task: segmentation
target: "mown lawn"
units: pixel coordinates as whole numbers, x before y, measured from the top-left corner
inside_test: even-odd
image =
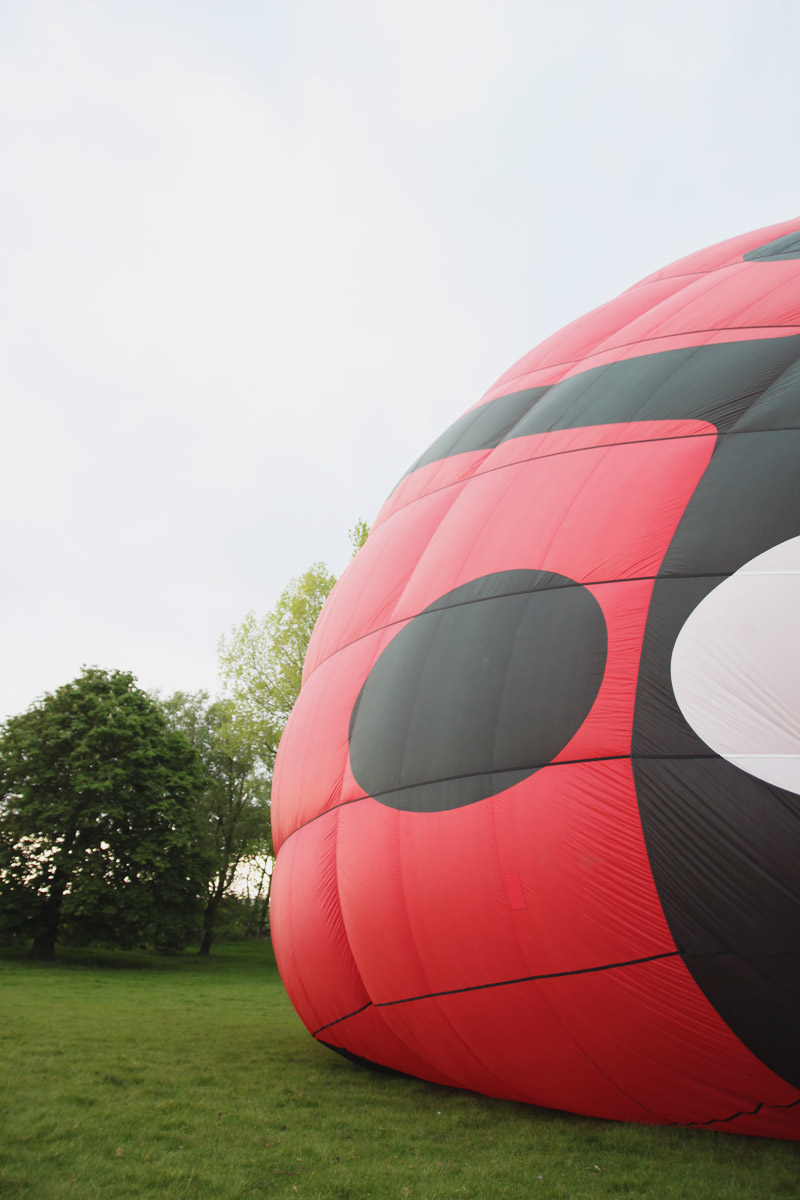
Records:
[[[800,1199],[800,1151],[796,1145],[700,1131],[628,1126],[501,1102],[356,1067],[312,1041],[288,1004],[268,947],[217,946],[209,959],[62,951],[58,965],[48,968],[29,964],[8,951],[0,960],[0,1195],[41,1200],[180,1198],[219,1200],[266,1197],[312,1200],[420,1200],[517,1198],[587,1200],[610,1196],[697,1200]]]

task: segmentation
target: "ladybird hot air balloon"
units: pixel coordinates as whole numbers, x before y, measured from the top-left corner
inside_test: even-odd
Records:
[[[799,219],[724,242],[658,272],[550,338],[522,359],[420,456],[388,498],[364,547],[337,584],[312,635],[300,697],[285,730],[275,770],[272,926],[279,968],[293,1004],[315,1039],[350,1056],[458,1088],[599,1117],[800,1138],[800,223]]]

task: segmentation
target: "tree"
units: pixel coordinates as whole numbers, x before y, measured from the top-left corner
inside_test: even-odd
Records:
[[[260,619],[251,609],[239,626],[233,628],[229,636],[221,638],[218,650],[219,671],[237,715],[241,736],[248,738],[271,774],[280,736],[299,693],[305,657],[312,631],[326,599],[336,580],[323,563],[315,563],[301,576],[291,581],[272,610]]]
[[[303,575],[291,581],[272,610],[260,619],[251,609],[241,623],[220,639],[218,650],[219,671],[229,700],[231,717],[225,727],[235,744],[247,746],[260,762],[265,778],[270,781],[280,737],[300,690],[305,658],[312,632],[336,578],[323,563],[316,562]],[[268,923],[268,903],[272,865],[271,844],[267,852],[244,856],[242,862],[248,868],[246,888],[248,897],[252,896],[252,933],[262,935]],[[354,556],[369,536],[369,526],[361,518],[348,533]]]
[[[240,878],[241,889],[240,894],[242,901],[247,907],[247,922],[245,928],[245,937],[262,939],[268,935],[269,925],[269,901],[274,863],[273,849],[270,838],[269,852],[250,857],[243,863]]]
[[[177,948],[196,930],[203,884],[208,870],[198,843],[194,800],[204,781],[201,760],[187,740],[169,729],[159,705],[137,686],[132,674],[85,667],[81,675],[0,726],[0,917],[7,930],[32,936],[31,958],[51,962],[59,935],[124,945],[149,944]]]
[[[248,734],[249,725],[239,721],[232,700],[210,702],[206,692],[191,694],[177,692],[161,703],[169,725],[193,746],[204,766],[204,784],[197,797],[198,814],[205,855],[211,869],[207,882],[200,955],[209,955],[215,923],[222,901],[231,894],[238,868],[246,857],[271,854],[269,819],[269,783],[268,772]]]
[[[366,542],[370,532],[370,527],[363,518],[359,518],[356,522],[353,528],[348,531],[348,535],[352,546],[352,556],[354,557]]]
[[[218,650],[219,672],[235,710],[240,731],[244,731],[259,752],[270,775],[281,734],[300,690],[305,658],[312,632],[336,578],[322,562],[316,562],[301,576],[291,581],[272,610],[260,619],[251,609],[241,623],[220,639]],[[360,518],[348,532],[353,557],[366,541],[370,531],[366,522]]]

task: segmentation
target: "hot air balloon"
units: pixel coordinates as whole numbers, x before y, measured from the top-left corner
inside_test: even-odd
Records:
[[[301,694],[284,733],[274,773],[272,926],[279,969],[297,1013],[317,1040],[354,1058],[479,1093],[605,1118],[800,1138],[800,219],[720,243],[659,271],[551,337],[525,356],[421,455],[389,496],[365,545],[332,592],[311,639]]]

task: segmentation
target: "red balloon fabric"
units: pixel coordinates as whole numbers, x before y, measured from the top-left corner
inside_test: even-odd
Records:
[[[348,1055],[442,1084],[598,1117],[789,1138],[800,1138],[800,635],[800,219],[725,241],[658,272],[545,341],[515,365],[419,458],[387,500],[365,545],[331,593],[311,640],[301,694],[283,735],[275,770],[272,813],[276,853],[271,922],[278,965],[293,1004],[314,1038]]]

